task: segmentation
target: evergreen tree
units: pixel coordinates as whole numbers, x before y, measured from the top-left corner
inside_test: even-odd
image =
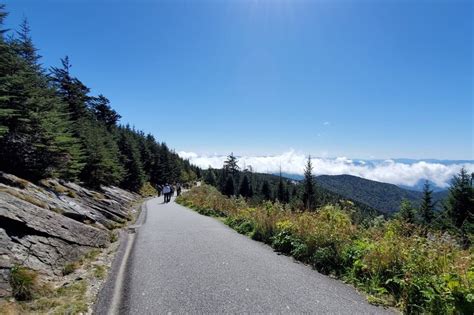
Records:
[[[434,218],[435,214],[434,209],[434,205],[432,195],[433,191],[430,189],[430,185],[428,181],[425,181],[424,187],[423,190],[423,197],[422,202],[419,209],[419,215],[422,222],[422,223],[427,224],[431,224]]]
[[[399,212],[396,215],[396,217],[409,223],[415,223],[416,217],[415,210],[411,204],[409,200],[403,199],[401,203]]]
[[[143,185],[145,181],[145,174],[144,174],[137,143],[133,137],[132,132],[128,129],[121,129],[120,136],[118,143],[121,155],[121,162],[124,167],[125,171],[125,175],[121,182],[121,187],[134,191],[138,191]]]
[[[80,175],[80,179],[88,186],[94,188],[100,188],[101,185],[117,185],[122,181],[124,174],[124,169],[119,159],[120,152],[114,137],[107,130],[104,126],[96,123],[92,120],[88,119],[82,119],[79,123],[80,128],[79,132],[84,152],[84,167]]]
[[[72,120],[76,122],[88,115],[87,105],[90,100],[89,93],[90,89],[83,84],[79,79],[71,76],[70,71],[72,66],[67,55],[64,59],[61,59],[62,68],[52,67],[50,72],[51,72],[52,81],[56,87],[59,95],[66,103],[68,105]]]
[[[34,45],[32,38],[30,34],[31,30],[27,19],[24,18],[17,33],[18,38],[12,42],[14,49],[17,53],[27,64],[30,67],[39,73],[43,73],[43,69],[39,63],[41,56],[37,54],[38,50]]]
[[[101,94],[97,97],[90,97],[89,101],[89,105],[91,108],[96,119],[101,122],[110,129],[112,127],[116,125],[121,117],[117,112],[110,107],[110,101],[104,96]]]
[[[49,85],[48,79],[42,73],[40,65],[36,63],[39,57],[29,35],[29,28],[25,22],[21,38],[6,42],[2,36],[0,40],[0,148],[0,163],[2,170],[30,179],[38,179],[51,176],[65,175],[73,177],[79,172],[81,166],[78,160],[80,149],[70,133],[70,123],[67,118],[65,105],[56,97],[55,92]],[[0,12],[0,20],[5,17],[6,13]]]
[[[303,196],[303,200],[304,206],[306,210],[313,210],[316,205],[316,194],[314,178],[312,174],[313,169],[311,160],[311,156],[309,156],[307,162],[304,172],[303,188],[304,188]]]
[[[239,192],[240,195],[245,198],[249,198],[252,197],[252,191],[249,179],[247,175],[248,174],[245,174],[240,185]]]
[[[204,180],[206,184],[213,186],[216,186],[217,184],[217,179],[213,169],[210,166],[206,173],[206,176]]]
[[[281,169],[279,179],[277,191],[277,197],[278,201],[282,203],[286,203],[287,202],[286,193],[287,188],[282,178],[281,173]]]
[[[468,174],[466,170],[462,168],[459,174],[454,176],[452,180],[451,186],[449,189],[449,195],[447,200],[446,209],[453,225],[457,228],[470,227],[474,222],[474,199],[473,176]]]
[[[224,194],[229,197],[234,195],[235,191],[234,185],[234,181],[231,175],[228,175],[227,179],[226,180],[224,188],[223,193]]]
[[[227,173],[227,174],[231,174],[234,179],[238,173],[239,169],[238,162],[237,158],[231,153],[227,158],[227,159],[224,163],[224,168]]]
[[[269,180],[264,180],[261,191],[261,193],[264,199],[265,200],[267,201],[272,199],[272,193],[270,185],[268,181]]]

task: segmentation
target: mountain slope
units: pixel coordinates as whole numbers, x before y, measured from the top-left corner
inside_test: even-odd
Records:
[[[422,197],[422,192],[415,191],[404,189],[392,184],[384,183],[365,179],[350,175],[337,175],[335,176],[323,175],[316,177],[317,184],[326,189],[347,198],[367,205],[384,213],[389,214],[398,211],[401,202],[404,198],[410,201],[415,205],[418,205]],[[433,193],[434,201],[443,200],[447,195],[447,191]],[[438,202],[438,207],[440,206]]]

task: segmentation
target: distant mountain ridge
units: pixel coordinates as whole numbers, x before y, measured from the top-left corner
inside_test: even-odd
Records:
[[[389,214],[398,211],[401,201],[406,199],[413,203],[414,206],[418,206],[422,198],[423,193],[419,191],[410,190],[402,188],[396,185],[374,181],[350,175],[322,175],[316,177],[317,184],[329,190],[347,198],[367,205],[384,213]],[[433,193],[433,199],[437,204],[437,208],[441,207],[440,201],[444,199],[449,191],[445,190]]]
[[[422,186],[425,182],[420,180],[415,187],[402,187],[392,184],[370,180],[351,175],[321,175],[315,177],[317,185],[329,191],[337,194],[345,198],[364,204],[385,214],[390,214],[399,210],[400,203],[404,199],[409,200],[414,206],[418,206],[422,198]],[[448,191],[444,189],[436,188],[433,184],[433,200],[437,203],[436,206],[440,210],[442,206],[441,201],[446,198]],[[284,177],[298,181],[303,179],[303,175],[293,174],[289,174],[281,173]]]

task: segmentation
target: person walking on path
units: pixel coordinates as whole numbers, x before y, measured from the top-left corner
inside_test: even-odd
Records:
[[[163,188],[164,202],[164,203],[168,203],[170,200],[171,189],[169,185],[166,183]]]

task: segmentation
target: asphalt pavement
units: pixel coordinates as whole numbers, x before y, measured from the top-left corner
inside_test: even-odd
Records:
[[[204,216],[173,202],[164,205],[161,197],[147,201],[146,221],[137,230],[124,281],[120,310],[121,314],[208,313],[287,313],[376,314],[393,313],[393,311],[369,304],[364,297],[349,285],[321,274],[309,267],[287,256],[277,254],[270,247],[239,234],[214,218]]]

